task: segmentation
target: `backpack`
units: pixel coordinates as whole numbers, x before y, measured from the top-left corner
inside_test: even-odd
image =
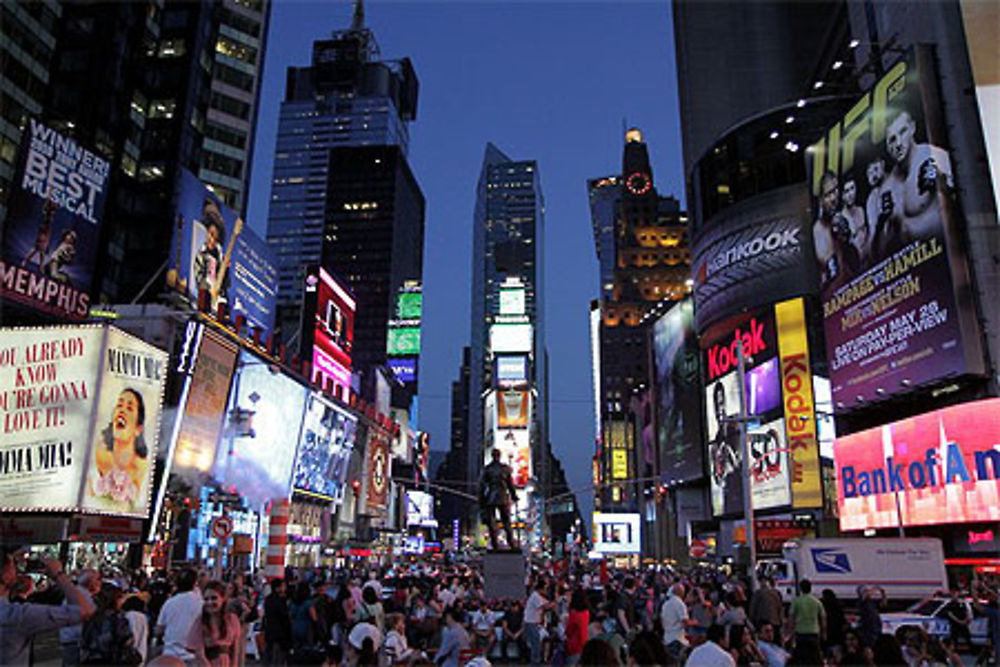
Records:
[[[97,664],[138,665],[142,663],[142,656],[133,645],[133,636],[127,620],[123,614],[101,610],[84,624],[81,640],[80,651],[80,664]]]

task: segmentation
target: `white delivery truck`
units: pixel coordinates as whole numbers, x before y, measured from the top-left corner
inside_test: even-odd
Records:
[[[918,600],[948,589],[948,585],[941,540],[934,538],[817,538],[792,540],[784,545],[782,559],[760,560],[757,567],[758,576],[771,575],[784,601],[789,602],[797,595],[797,582],[803,579],[810,579],[815,596],[829,587],[842,600],[855,600],[859,585],[880,586],[891,600]]]

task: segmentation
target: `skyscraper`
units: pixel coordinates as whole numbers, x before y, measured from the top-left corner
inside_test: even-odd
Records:
[[[268,223],[268,241],[277,254],[279,263],[279,320],[285,341],[293,337],[298,327],[303,265],[320,262],[323,255],[329,161],[331,148],[348,146],[397,146],[401,160],[405,160],[409,144],[408,123],[416,118],[418,82],[409,59],[381,60],[373,32],[364,26],[359,2],[351,28],[333,33],[331,38],[314,42],[311,66],[292,67],[287,70],[285,95],[279,118]],[[332,267],[339,274],[344,270]]]
[[[486,146],[477,192],[473,234],[471,325],[471,359],[469,393],[469,480],[477,480],[489,451],[496,446],[526,486],[530,486],[543,495],[547,493],[549,464],[547,356],[544,316],[544,206],[537,164],[534,160],[512,160],[491,143]]]

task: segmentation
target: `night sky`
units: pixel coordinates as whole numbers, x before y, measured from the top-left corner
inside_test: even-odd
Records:
[[[373,29],[384,59],[411,58],[420,83],[417,118],[411,125],[410,164],[427,200],[424,260],[424,313],[420,387],[420,426],[431,433],[432,449],[449,448],[450,384],[458,374],[462,346],[468,344],[472,226],[476,186],[486,142],[491,141],[513,159],[537,159],[546,206],[546,311],[550,365],[550,439],[567,472],[571,489],[588,489],[578,497],[584,508],[591,508],[590,469],[594,437],[588,305],[599,289],[585,180],[620,172],[624,123],[640,127],[648,144],[657,188],[684,200],[672,24],[668,2],[623,2],[483,3],[470,0],[450,2],[366,2],[366,24]],[[273,1],[257,135],[248,221],[258,232],[265,232],[278,111],[284,92],[285,67],[309,65],[312,42],[350,25],[353,3]]]

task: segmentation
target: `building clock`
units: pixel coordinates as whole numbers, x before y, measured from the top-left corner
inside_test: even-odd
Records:
[[[630,193],[637,196],[645,195],[650,191],[652,186],[650,177],[645,172],[634,172],[627,177],[626,185]]]

